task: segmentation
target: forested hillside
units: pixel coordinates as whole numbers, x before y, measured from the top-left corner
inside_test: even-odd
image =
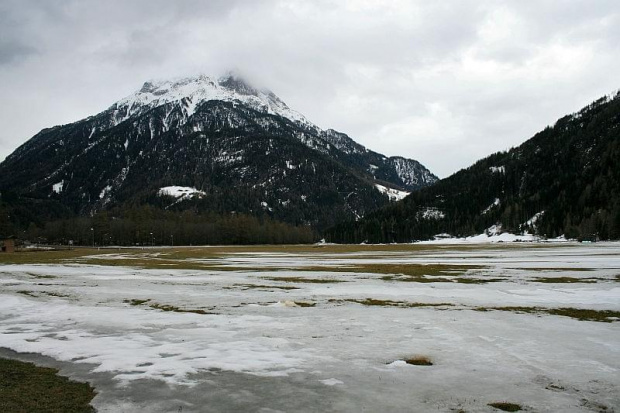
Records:
[[[402,201],[367,215],[362,220],[343,223],[327,230],[327,239],[336,242],[407,242],[432,238],[436,234],[446,233],[456,236],[469,236],[487,231],[528,232],[548,237],[599,237],[603,239],[620,239],[620,93],[612,97],[601,98],[574,114],[563,117],[521,145],[506,152],[496,153],[479,161],[432,186],[413,193]]]

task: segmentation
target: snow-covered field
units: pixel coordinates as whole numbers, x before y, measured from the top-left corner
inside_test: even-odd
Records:
[[[163,251],[101,251],[95,255],[47,264],[0,265],[0,347],[22,353],[38,353],[30,359],[60,366],[64,374],[94,383],[99,393],[93,402],[98,411],[245,411],[268,412],[282,411],[497,412],[489,403],[506,401],[520,405],[525,412],[609,412],[620,409],[620,243],[562,244],[446,245],[358,247],[340,251],[329,246],[301,249],[220,249],[213,255],[207,247],[180,258]],[[402,360],[416,356],[428,357],[433,366],[409,365]],[[157,263],[157,269],[143,263]]]

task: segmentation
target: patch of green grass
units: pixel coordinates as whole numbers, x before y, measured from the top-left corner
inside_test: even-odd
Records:
[[[487,404],[490,406],[503,411],[512,412],[516,412],[521,410],[522,409],[521,405],[513,403],[505,402],[495,402]]]
[[[327,284],[332,283],[342,283],[347,281],[332,279],[321,279],[301,277],[295,277],[292,276],[288,277],[262,277],[263,279],[273,281],[285,282],[314,283]]]
[[[79,383],[58,375],[57,369],[38,367],[30,363],[0,358],[0,411],[4,412],[19,413],[40,412],[87,413],[96,411],[89,404],[96,394],[93,388],[88,383]]]

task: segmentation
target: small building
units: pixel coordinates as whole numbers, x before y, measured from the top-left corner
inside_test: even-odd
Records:
[[[0,239],[0,251],[3,253],[14,253],[15,251],[15,241],[14,237],[5,237],[7,238]]]

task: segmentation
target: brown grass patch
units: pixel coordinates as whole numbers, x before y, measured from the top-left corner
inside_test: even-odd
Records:
[[[130,300],[124,300],[125,303],[128,303],[133,306],[138,306],[146,303],[152,300],[148,299],[132,299]]]
[[[620,311],[606,310],[599,310],[572,308],[553,308],[533,307],[511,306],[506,306],[502,307],[479,307],[472,309],[476,311],[488,311],[493,310],[520,313],[545,314],[564,316],[583,321],[610,322],[620,321]]]
[[[402,301],[382,300],[370,298],[365,299],[354,299],[332,300],[328,300],[331,302],[350,302],[368,306],[395,307],[413,308],[422,307],[435,307],[454,306],[450,303],[428,303],[408,302]]]
[[[540,267],[522,268],[520,267],[518,268],[510,268],[522,271],[527,271],[550,272],[580,272],[595,271],[591,268],[583,268],[561,267],[554,267],[550,268]]]
[[[148,307],[158,310],[168,312],[187,313],[191,313],[204,315],[211,314],[215,314],[217,313],[208,312],[204,310],[200,309],[186,309],[171,305],[165,304],[154,303],[150,303],[152,299],[132,299],[130,300],[124,300],[125,303],[128,303],[133,306],[138,306],[148,304]]]
[[[299,287],[289,286],[266,285],[249,284],[235,284],[232,286],[247,289],[273,289],[290,290],[294,290],[299,289]]]
[[[77,248],[79,249],[67,250],[58,250],[30,251],[26,250],[10,254],[0,254],[0,264],[32,264],[36,263],[45,264],[56,264],[66,260],[71,260],[93,254],[100,253],[102,252],[91,248]]]
[[[291,277],[262,277],[263,279],[273,281],[293,283],[297,282],[300,283],[317,283],[321,284],[338,283],[342,283],[347,281],[332,279],[321,279],[311,278],[299,277],[295,277],[289,276]]]
[[[384,281],[410,282],[425,283],[451,282],[455,282],[455,280],[441,277],[437,277],[431,278],[423,276],[396,275],[389,275],[383,276],[380,279]]]
[[[453,278],[449,278],[433,276],[419,276],[397,275],[387,275],[381,277],[381,280],[386,281],[408,282],[427,283],[451,283],[474,284],[484,284],[494,282],[506,281],[500,278],[468,278],[457,276]]]
[[[538,277],[531,280],[532,282],[547,283],[596,283],[598,279],[590,278],[580,278],[564,276],[562,277]]]
[[[34,278],[39,279],[52,279],[57,278],[56,276],[48,275],[41,275],[28,272],[26,274]]]
[[[516,412],[521,410],[523,408],[518,404],[506,402],[494,402],[487,404],[490,406],[503,411],[512,412]]]
[[[314,302],[296,301],[294,301],[295,304],[300,307],[306,307],[304,308],[311,307],[315,307],[316,305],[316,303]]]
[[[382,274],[401,275],[415,278],[428,277],[460,276],[470,270],[481,269],[486,267],[478,266],[452,265],[444,264],[385,264],[355,264],[349,267],[342,267],[334,269],[334,271],[349,272],[356,272]],[[447,281],[452,281],[448,279],[441,279]]]
[[[0,358],[0,411],[16,413],[37,412],[47,412],[88,413],[96,411],[89,404],[96,394],[93,388],[88,383],[79,383],[58,375],[58,369],[38,367],[33,364],[19,361]]]
[[[56,292],[52,292],[42,291],[41,294],[42,294],[53,297],[62,298],[68,298],[72,297],[70,295]]]
[[[404,359],[404,360],[407,364],[419,366],[431,366],[434,364],[433,363],[429,357],[425,356],[416,356],[408,358]]]
[[[590,321],[607,322],[620,321],[620,311],[604,310],[596,310],[572,308],[557,308],[548,310],[546,311],[550,314],[571,317],[579,320]]]
[[[155,304],[149,304],[149,307],[155,309],[167,312],[186,313],[191,313],[205,315],[210,314],[214,314],[216,313],[211,313],[201,309],[183,309],[179,307],[171,305],[161,304],[153,303]]]

